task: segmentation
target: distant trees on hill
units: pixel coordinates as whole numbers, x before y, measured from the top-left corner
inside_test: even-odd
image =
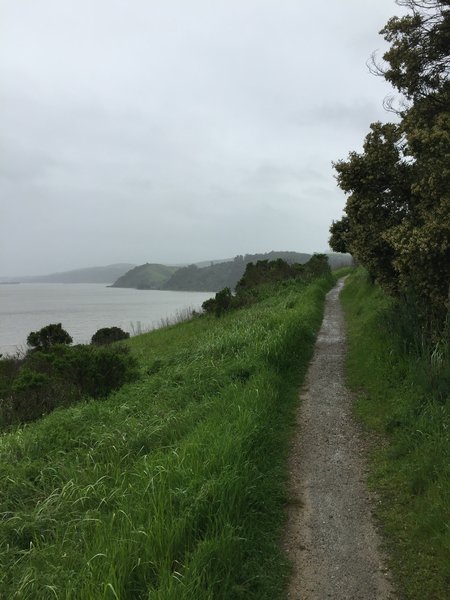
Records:
[[[306,282],[317,277],[330,275],[331,271],[327,255],[323,254],[315,254],[304,264],[295,263],[291,264],[280,258],[273,260],[260,260],[255,263],[246,263],[245,271],[241,279],[237,282],[234,296],[228,286],[216,293],[215,298],[208,299],[202,305],[203,310],[207,313],[216,315],[218,317],[232,309],[240,308],[253,303],[257,300],[264,286],[276,284],[288,280],[298,280]]]
[[[115,282],[112,287],[132,288],[141,289],[159,289],[171,276],[179,268],[160,264],[147,263],[133,268],[128,271],[118,279]]]
[[[147,263],[132,269],[114,283],[112,287],[120,287],[142,289],[157,289],[179,291],[217,291],[227,287],[232,291],[244,273],[246,265],[250,263],[255,263],[262,260],[271,261],[281,259],[290,264],[304,264],[311,258],[311,254],[285,251],[273,251],[266,253],[238,255],[233,260],[212,261],[181,267],[171,267],[164,265]],[[334,269],[351,264],[353,259],[350,255],[336,254],[327,254],[330,267]]]
[[[233,290],[239,280],[243,275],[247,264],[261,260],[275,260],[279,258],[291,263],[304,263],[310,258],[310,254],[305,254],[293,252],[270,252],[265,254],[241,255],[236,256],[233,261],[214,264],[208,267],[199,268],[194,265],[178,269],[166,283],[162,287],[162,289],[170,290],[189,291],[217,291],[227,287]]]

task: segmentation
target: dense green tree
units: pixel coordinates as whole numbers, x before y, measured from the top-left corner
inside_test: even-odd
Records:
[[[365,141],[362,154],[351,152],[347,160],[335,163],[338,185],[349,195],[344,219],[333,224],[333,231],[345,229],[346,248],[365,265],[373,279],[377,279],[394,294],[398,291],[398,274],[394,266],[395,251],[387,238],[389,231],[398,224],[411,212],[414,201],[411,192],[411,178],[413,166],[405,160],[402,128],[398,125],[374,123]]]
[[[389,82],[408,99],[415,102],[422,98],[429,98],[439,94],[448,83],[450,75],[450,2],[446,0],[397,0],[398,5],[408,8],[410,12],[404,16],[391,18],[380,32],[391,46],[384,55],[385,66],[378,66],[378,69]],[[441,103],[436,96],[437,104]]]
[[[331,249],[336,252],[341,253],[346,253],[350,252],[349,245],[348,235],[350,230],[349,219],[347,215],[344,215],[341,220],[337,221],[333,221],[330,227],[330,233],[329,244]]]
[[[390,293],[406,295],[415,299],[417,311],[429,320],[442,322],[448,312],[450,269],[450,2],[437,0],[398,0],[397,4],[407,7],[411,11],[406,16],[391,18],[381,32],[391,46],[383,56],[384,64],[377,66],[378,72],[394,85],[401,95],[397,111],[400,119],[398,123],[372,124],[361,154],[351,152],[347,160],[335,163],[338,184],[348,195],[344,219],[332,224],[330,242],[336,250],[342,231],[348,249]]]
[[[27,344],[36,350],[46,350],[56,344],[68,345],[72,343],[72,337],[62,327],[62,323],[50,324],[42,328],[38,331],[30,333],[27,338]]]
[[[130,337],[129,333],[124,331],[118,327],[108,327],[99,329],[93,336],[92,335],[91,344],[96,345],[105,345],[109,344],[126,339]]]

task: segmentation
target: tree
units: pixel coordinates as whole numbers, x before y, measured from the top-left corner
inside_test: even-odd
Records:
[[[73,342],[72,337],[62,327],[62,323],[56,324],[49,324],[38,331],[30,333],[27,338],[27,344],[36,350],[47,350],[52,346],[56,344],[69,345]]]
[[[381,32],[391,46],[384,56],[387,66],[383,74],[411,104],[402,114],[402,121],[408,142],[408,150],[415,167],[414,179],[411,187],[418,200],[412,213],[388,235],[388,240],[395,250],[395,265],[399,272],[402,289],[414,290],[421,306],[432,320],[442,320],[449,308],[450,276],[450,2],[440,0],[401,0],[397,3],[410,9],[411,14],[404,17],[391,19]]]
[[[413,296],[418,311],[426,320],[442,323],[449,309],[450,255],[450,2],[438,0],[398,0],[397,4],[410,8],[410,15],[391,18],[381,32],[391,46],[383,56],[385,63],[376,70],[396,87],[404,99],[398,112],[399,123],[372,124],[362,154],[350,153],[348,160],[335,163],[339,185],[348,195],[344,220],[332,225],[330,243],[339,243],[339,231],[346,227],[344,234],[348,248],[389,293]]]
[[[448,83],[450,76],[450,3],[446,0],[397,0],[397,4],[408,8],[412,13],[402,17],[392,17],[380,32],[391,46],[383,56],[386,66],[378,66],[377,71],[409,100],[415,103],[422,98],[429,98],[439,93]]]
[[[99,329],[93,336],[92,335],[91,344],[96,345],[105,345],[110,344],[114,342],[130,338],[130,333],[124,331],[118,327],[107,327]]]
[[[233,307],[234,298],[231,292],[230,288],[227,287],[216,293],[215,298],[211,298],[203,302],[202,306],[203,310],[207,313],[214,313],[218,317],[222,315]]]
[[[343,253],[349,253],[349,242],[348,235],[350,232],[349,219],[347,215],[344,215],[341,220],[337,221],[333,221],[330,227],[330,233],[329,244],[331,249],[336,252]]]
[[[411,212],[414,201],[411,192],[411,177],[414,166],[406,162],[402,128],[398,125],[374,123],[365,140],[362,153],[351,152],[347,161],[340,161],[334,164],[337,174],[338,185],[349,194],[346,206],[346,217],[338,224],[337,229],[346,228],[345,237],[346,247],[367,269],[373,279],[377,279],[392,293],[398,293],[398,273],[394,265],[395,251],[387,237],[388,232],[397,225]]]

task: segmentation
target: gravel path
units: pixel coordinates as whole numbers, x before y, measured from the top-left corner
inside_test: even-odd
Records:
[[[338,296],[344,283],[342,279],[327,297],[324,320],[317,340],[314,354],[301,395],[297,418],[298,424],[290,458],[290,491],[292,499],[289,509],[285,547],[294,565],[288,598],[298,600],[385,600],[394,598],[379,550],[380,543],[371,518],[371,498],[365,484],[365,449],[367,445],[362,434],[351,415],[351,397],[345,386],[344,379],[345,336],[343,315]]]

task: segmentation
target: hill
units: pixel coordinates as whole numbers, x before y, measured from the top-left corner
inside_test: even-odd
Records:
[[[90,399],[62,409],[22,428],[3,432],[0,453],[1,504],[0,543],[2,550],[0,598],[70,598],[79,600],[152,598],[190,600],[244,598],[253,599],[282,598],[287,569],[280,545],[286,507],[286,458],[300,387],[321,320],[324,296],[332,284],[330,276],[307,284],[294,280],[267,290],[255,304],[218,318],[208,315],[124,341],[139,362],[141,378],[100,401]]]
[[[146,264],[134,267],[117,279],[111,287],[146,289],[160,289],[178,269],[178,267],[147,263]]]
[[[165,290],[186,291],[208,291],[215,292],[227,287],[234,289],[237,283],[244,273],[246,265],[251,262],[255,263],[259,260],[275,260],[280,258],[291,264],[296,263],[303,264],[308,261],[311,255],[302,253],[282,251],[271,251],[273,252],[258,254],[249,254],[236,256],[232,261],[215,264],[201,268],[195,265],[191,265],[177,270],[172,276],[161,288]]]
[[[39,276],[33,276],[15,277],[14,281],[25,283],[102,283],[109,284],[115,281],[125,273],[129,271],[134,265],[127,263],[122,263],[104,266],[85,268]]]

